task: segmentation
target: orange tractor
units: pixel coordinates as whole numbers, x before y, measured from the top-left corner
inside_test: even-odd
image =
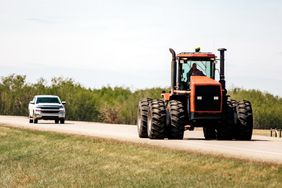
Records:
[[[251,140],[253,127],[253,119],[251,103],[245,100],[241,101],[230,100],[225,85],[224,60],[224,54],[226,50],[225,48],[218,49],[220,53],[220,60],[219,81],[215,81],[216,65],[216,57],[214,53],[200,52],[199,48],[194,52],[185,52],[176,54],[173,49],[169,49],[172,55],[171,68],[171,89],[170,93],[162,92],[162,99],[151,99],[147,98],[139,101],[137,123],[139,138],[162,139],[166,138],[171,139],[183,139],[185,130],[194,130],[195,127],[203,127],[203,130],[205,139],[213,139],[230,140],[234,139],[243,140]]]

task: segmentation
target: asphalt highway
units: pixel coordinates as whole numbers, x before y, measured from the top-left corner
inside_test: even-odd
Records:
[[[27,117],[17,116],[0,116],[0,126],[16,127],[35,130],[56,132],[63,133],[83,135],[104,138],[108,138],[118,140],[151,145],[168,148],[179,150],[194,151],[206,154],[210,154],[229,157],[258,161],[282,164],[282,138],[274,138],[267,136],[263,136],[253,135],[252,141],[229,141],[205,140],[202,131],[186,131],[183,140],[158,140],[142,139],[137,136],[137,127],[134,125],[123,125],[88,122],[76,121],[68,121],[64,124],[54,124],[54,121],[49,121],[39,120],[38,124],[30,124]]]

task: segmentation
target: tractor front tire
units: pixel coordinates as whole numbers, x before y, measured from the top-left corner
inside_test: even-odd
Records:
[[[151,101],[151,99],[144,99],[140,101],[139,102],[138,106],[137,119],[137,126],[138,134],[140,138],[148,138],[147,124],[148,116],[148,111],[149,105]]]
[[[245,100],[241,101],[239,101],[237,105],[237,115],[238,119],[237,128],[237,132],[236,139],[241,140],[251,140],[253,128],[253,120],[252,107],[250,102]]]
[[[237,118],[236,113],[236,101],[232,100],[233,101],[227,101],[225,115],[224,121],[218,125],[217,132],[217,139],[222,140],[231,140],[235,138],[235,126]]]
[[[147,129],[148,131],[147,133],[149,138],[152,139],[164,139],[165,135],[166,121],[166,113],[165,104],[163,100],[155,99],[150,102],[148,110],[148,125]]]
[[[211,140],[216,139],[216,130],[214,126],[204,126],[203,129],[204,136],[206,140]]]
[[[184,133],[185,114],[185,112],[183,104],[179,101],[175,100],[171,100],[170,102],[169,100],[168,111],[168,139],[183,139]]]

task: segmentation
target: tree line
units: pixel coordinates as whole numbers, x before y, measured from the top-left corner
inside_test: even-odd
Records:
[[[130,90],[130,88],[118,87],[111,87],[109,86],[98,89],[87,88],[69,78],[56,77],[52,78],[49,84],[46,79],[41,78],[35,83],[27,83],[25,75],[17,75],[13,74],[5,77],[1,77],[0,82],[0,114],[5,115],[19,115],[28,116],[28,104],[34,95],[45,94],[57,95],[63,100],[67,101],[66,108],[67,119],[72,120],[76,120],[93,121],[109,123],[130,124],[136,124],[137,105],[139,100],[146,97],[155,98],[161,98],[161,91],[168,88],[159,88],[141,89],[134,91]],[[232,98],[239,100],[244,99],[252,101],[254,116],[254,126],[257,128],[282,128],[282,98],[271,94],[255,90],[247,90],[236,88],[229,92]]]

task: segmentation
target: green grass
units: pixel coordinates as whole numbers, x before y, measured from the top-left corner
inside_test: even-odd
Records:
[[[4,127],[0,127],[0,187],[44,187],[48,186],[53,187],[282,187],[282,166],[274,164],[258,163],[240,160],[186,152],[177,151],[149,146],[88,137],[67,135],[44,132],[40,132]]]

